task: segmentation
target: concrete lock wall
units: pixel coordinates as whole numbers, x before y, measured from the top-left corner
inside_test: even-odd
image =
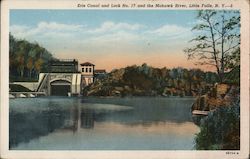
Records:
[[[79,73],[71,73],[73,74],[65,73],[66,74],[62,73],[50,73],[48,79],[49,79],[47,84],[48,88],[47,89],[48,95],[52,95],[51,92],[52,87],[51,85],[53,81],[64,81],[69,82],[70,86],[70,91],[67,93],[70,93],[72,95],[80,95],[81,91],[81,74]],[[64,85],[62,82],[61,85]],[[55,89],[55,88],[56,87],[52,88]],[[66,83],[65,86],[67,85]]]
[[[12,84],[16,84],[21,85],[31,90],[32,91],[36,92],[39,85],[40,84],[42,84],[42,89],[41,87],[40,91],[45,91],[47,95],[51,95],[51,82],[53,82],[55,80],[61,80],[69,82],[71,87],[70,88],[70,93],[74,95],[80,95],[81,91],[82,81],[82,77],[81,73],[70,73],[72,74],[66,73],[67,74],[59,73],[40,73],[38,82],[15,82]],[[47,75],[46,80],[42,80],[45,75]],[[41,83],[42,81],[43,83],[43,84]]]
[[[13,84],[15,84],[22,85],[22,86],[27,88],[31,90],[32,91],[36,91],[36,90],[38,86],[38,82],[13,82]]]
[[[81,92],[81,74],[73,74],[72,76],[72,80],[71,93],[74,94],[80,94]]]

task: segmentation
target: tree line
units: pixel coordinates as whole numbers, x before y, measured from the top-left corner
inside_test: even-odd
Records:
[[[184,91],[186,96],[187,95],[193,95],[194,91],[196,93],[202,93],[198,91],[205,91],[206,87],[206,86],[211,85],[219,81],[218,78],[217,74],[213,72],[205,72],[199,69],[188,69],[180,67],[170,69],[164,68],[156,68],[149,66],[145,63],[141,65],[143,66],[137,66],[127,67],[123,76],[125,80],[125,81],[129,81],[132,85],[136,85],[137,83],[137,87],[141,85],[141,89],[155,90],[159,93],[157,94],[162,94],[166,88],[171,88],[177,91]]]
[[[150,66],[145,63],[140,66],[136,65],[128,66],[124,68],[116,69],[113,70],[109,73],[104,78],[96,80],[93,84],[86,88],[84,91],[87,95],[100,96],[114,96],[118,95],[123,96],[154,96],[158,95],[171,96],[195,96],[201,93],[207,92],[213,84],[219,81],[217,73],[211,72],[205,72],[199,69],[188,69],[179,67],[177,68],[169,69],[165,67],[163,68],[158,68]]]
[[[38,78],[39,73],[43,71],[48,71],[48,62],[52,59],[53,59],[52,55],[48,50],[41,46],[37,43],[32,43],[26,40],[22,39],[16,39],[10,32],[9,37],[9,69],[10,81],[28,81],[37,80]]]

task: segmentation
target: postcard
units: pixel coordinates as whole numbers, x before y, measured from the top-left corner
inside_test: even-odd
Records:
[[[57,0],[53,1],[25,0],[3,0],[1,4],[1,142],[0,157],[4,159],[30,158],[34,159],[69,158],[113,158],[117,159],[138,158],[155,158],[160,159],[173,158],[208,159],[212,158],[243,159],[249,158],[249,27],[249,2],[245,0],[206,0],[202,1],[188,0],[146,0],[128,1],[106,0],[101,1],[95,0]]]

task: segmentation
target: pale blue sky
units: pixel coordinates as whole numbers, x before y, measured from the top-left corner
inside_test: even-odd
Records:
[[[192,38],[193,34],[190,29],[197,23],[196,17],[197,11],[187,10],[10,10],[10,32],[17,38],[27,39],[32,42],[36,41],[51,52],[55,56],[59,58],[77,58],[82,62],[89,61],[94,63],[101,68],[109,69],[123,67],[127,65],[137,64],[139,65],[145,62],[156,67],[175,67],[179,66],[188,67],[194,67],[192,62],[186,60],[186,56],[182,51],[188,45],[188,41]]]
[[[39,10],[11,10],[10,17],[10,25],[27,25],[34,26],[41,21],[55,21],[59,23],[74,24],[87,24],[92,27],[94,27],[98,25],[104,21],[123,22],[132,23],[138,23],[155,27],[163,25],[167,23],[185,26],[191,22],[195,21],[196,11],[188,10]]]

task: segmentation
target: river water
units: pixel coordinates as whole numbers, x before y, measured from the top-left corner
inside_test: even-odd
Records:
[[[56,97],[46,97],[42,98],[27,98],[11,99],[10,102],[9,135],[9,145],[10,149],[21,150],[190,150],[194,149],[194,140],[195,134],[199,132],[199,128],[192,122],[192,118],[190,110],[191,106],[194,101],[194,98],[175,98],[153,97],[106,98],[82,97],[80,98]]]

